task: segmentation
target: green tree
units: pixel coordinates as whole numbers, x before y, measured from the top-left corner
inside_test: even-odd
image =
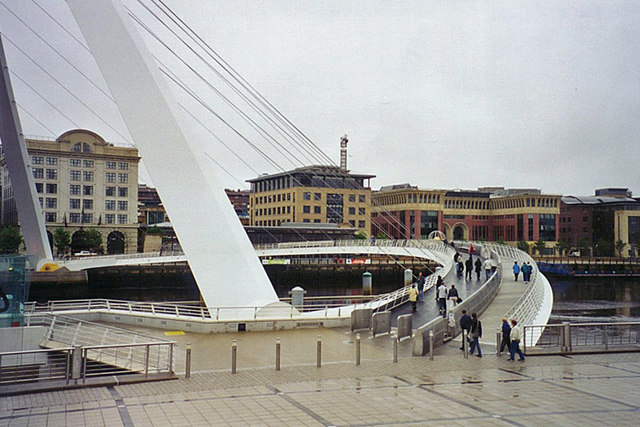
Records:
[[[12,226],[5,226],[0,232],[0,253],[7,254],[18,253],[20,246],[23,242],[23,238],[21,234],[18,229]]]
[[[594,253],[595,256],[605,257],[606,256],[611,256],[613,251],[613,246],[612,242],[609,241],[602,238],[600,238],[596,243]]]
[[[589,254],[589,244],[586,238],[582,238],[577,241],[576,245],[579,251],[581,256],[588,256]]]
[[[567,243],[563,240],[561,239],[559,240],[558,240],[555,246],[555,248],[560,256],[563,256],[564,254],[567,250],[569,248]]]
[[[70,232],[66,229],[62,227],[59,227],[54,230],[53,237],[53,244],[57,247],[58,253],[65,253],[69,248],[71,244],[71,236]]]
[[[367,235],[366,234],[364,231],[361,230],[356,233],[355,233],[354,237],[359,240],[362,240],[367,239]]]
[[[380,232],[376,235],[376,239],[386,239],[390,238],[385,234],[387,233],[381,232]]]
[[[542,255],[545,248],[546,248],[546,244],[545,243],[542,239],[538,239],[534,245],[535,250],[537,251],[539,255]]]
[[[622,253],[625,247],[626,247],[626,243],[621,240],[619,240],[615,242],[615,248],[617,252],[619,257],[622,257]]]
[[[502,237],[501,237],[495,242],[502,245],[503,245],[507,244],[506,243]]]
[[[528,253],[530,252],[530,247],[528,243],[523,239],[520,239],[517,243],[517,248],[521,250]]]
[[[91,229],[86,232],[86,237],[87,247],[91,250],[99,253],[103,253],[102,246],[103,242],[102,235],[99,230],[95,229]]]

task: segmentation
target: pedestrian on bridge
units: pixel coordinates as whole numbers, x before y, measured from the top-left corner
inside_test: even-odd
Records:
[[[482,357],[482,352],[480,346],[479,340],[482,336],[482,326],[481,322],[477,317],[477,313],[472,313],[471,318],[471,329],[470,334],[471,340],[471,344],[469,353],[473,354],[477,347],[477,357]]]
[[[517,282],[520,271],[521,271],[520,266],[519,266],[517,261],[514,261],[514,263],[513,267],[512,267],[515,278],[516,283]]]
[[[492,262],[491,258],[487,258],[483,263],[486,275],[486,280],[488,280],[490,278],[493,266],[493,262]]]
[[[465,266],[465,279],[467,280],[472,280],[473,263],[472,259],[472,255],[471,254],[467,260],[466,259]]]
[[[508,322],[506,317],[502,317],[502,337],[500,347],[500,352],[503,352],[505,348],[509,349],[510,352],[510,345],[511,341],[510,339],[511,327]]]
[[[419,272],[417,282],[418,297],[418,301],[422,303],[424,300],[424,296],[425,278],[422,272]]]
[[[482,262],[479,257],[477,257],[475,263],[475,270],[478,282],[480,280],[480,276],[482,267]]]
[[[461,302],[461,300],[459,296],[458,291],[455,287],[455,284],[451,284],[451,287],[448,292],[448,298],[451,302],[451,307],[455,307],[457,305],[459,298]]]
[[[469,334],[471,327],[472,321],[471,317],[467,314],[467,311],[463,309],[462,312],[462,316],[460,319],[460,325],[462,332],[462,340],[460,350],[464,350],[465,341],[465,331],[467,332],[466,335],[467,343],[470,339]]]
[[[524,361],[525,357],[519,346],[521,338],[522,332],[515,319],[511,319],[510,345],[510,356],[509,361],[514,361],[515,355],[517,352],[519,356],[519,361]]]
[[[438,303],[440,314],[444,317],[446,317],[447,309],[447,294],[448,294],[446,285],[444,283],[438,288],[437,295]]]
[[[416,312],[417,310],[417,305],[418,291],[415,284],[413,284],[409,290],[409,299],[411,303],[412,307],[412,312]]]

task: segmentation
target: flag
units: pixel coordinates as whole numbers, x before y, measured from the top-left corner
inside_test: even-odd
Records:
[[[100,226],[101,224],[101,215],[100,213],[97,225]]]
[[[81,224],[83,224],[85,219],[85,215],[84,206],[82,207],[81,216]]]
[[[65,228],[69,226],[68,225],[66,215],[66,211],[65,214],[63,216],[63,220],[64,226]]]

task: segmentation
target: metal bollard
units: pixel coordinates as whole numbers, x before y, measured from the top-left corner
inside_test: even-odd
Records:
[[[396,336],[392,338],[394,339],[393,343],[393,362],[396,363],[398,362],[398,337]]]
[[[502,339],[501,331],[499,329],[496,333],[496,352],[497,356],[501,356],[501,352],[500,350]]]
[[[469,352],[468,333],[469,332],[465,329],[463,332],[464,354],[464,358],[468,360]]]
[[[322,339],[320,335],[318,335],[317,338],[317,368],[320,368],[321,366],[322,352]]]
[[[430,330],[429,333],[429,358],[430,360],[434,360],[434,337],[433,330]]]
[[[361,341],[360,334],[356,334],[356,365],[360,365],[361,355]]]
[[[191,374],[191,344],[187,343],[186,351],[185,368],[185,378],[190,378]]]
[[[231,369],[231,373],[234,374],[236,373],[237,359],[237,340],[233,340],[232,343],[232,352]]]
[[[280,338],[277,338],[276,341],[276,356],[275,369],[278,371],[280,371],[280,364],[281,358],[280,360],[281,352],[281,345]]]

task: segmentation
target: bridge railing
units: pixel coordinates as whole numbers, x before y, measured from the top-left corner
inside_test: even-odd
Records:
[[[569,323],[542,325],[525,325],[523,329],[523,348],[525,352],[530,354],[543,353],[547,354],[552,353],[559,354],[574,353],[620,351],[625,350],[640,351],[640,322],[616,322],[614,323]],[[540,337],[533,348],[528,344],[538,336]]]

